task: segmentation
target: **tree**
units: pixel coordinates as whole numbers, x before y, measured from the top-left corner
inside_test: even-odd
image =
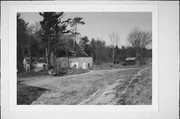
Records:
[[[24,70],[23,65],[22,61],[23,63],[23,59],[25,56],[26,45],[27,35],[27,27],[28,23],[26,23],[21,17],[20,19],[20,15],[18,12],[17,17],[17,66],[18,72],[23,72]]]
[[[96,39],[92,39],[89,45],[87,50],[89,55],[90,53],[93,58],[95,64],[99,64],[107,61],[107,58],[110,58],[106,55],[107,53],[105,41],[103,41],[99,39],[95,40]]]
[[[68,30],[67,32],[66,26],[67,28],[67,24],[70,20],[71,19],[64,20],[66,21],[61,21],[64,13],[62,12],[46,12],[42,13],[38,13],[42,16],[43,16],[43,20],[39,22],[41,23],[40,24],[42,29],[42,38],[44,45],[45,43],[46,51],[46,60],[49,67],[49,56],[51,51],[52,53],[54,50],[56,54],[56,51],[56,50],[59,45],[60,39],[62,35],[69,32]]]
[[[141,56],[143,48],[147,48],[147,46],[151,44],[152,40],[152,34],[153,33],[144,31],[137,29],[139,28],[135,28],[129,33],[128,38],[129,39],[127,39],[132,46],[134,49],[135,47],[136,53],[136,57],[137,59],[141,59],[142,58]]]
[[[61,41],[62,40],[60,49],[64,49],[66,52],[74,50],[73,49],[73,45],[74,39],[73,41],[73,37],[70,33],[70,35],[65,35],[61,37]]]
[[[111,42],[112,48],[113,49],[112,52],[112,61],[114,64],[115,59],[115,55],[116,47],[118,44],[119,38],[118,34],[114,33],[111,33],[109,36]]]
[[[82,37],[79,42],[79,44],[80,50],[84,51],[86,48],[87,44],[89,41],[87,36],[83,37]]]
[[[42,30],[39,23],[37,21],[36,23],[29,26],[28,25],[27,32],[28,36],[27,43],[27,53],[29,57],[30,60],[34,58],[32,57],[40,57],[45,56],[45,48],[42,42],[41,38]]]
[[[71,33],[72,32],[74,36],[73,50],[74,52],[75,48],[76,36],[81,33],[78,33],[77,28],[78,23],[79,24],[84,25],[85,23],[85,22],[81,20],[84,19],[80,17],[76,17],[70,21],[70,24],[72,28],[72,29]]]
[[[34,22],[36,23],[32,25],[34,26],[33,33],[33,41],[31,45],[32,46],[31,51],[32,49],[32,55],[35,57],[41,57],[45,56],[45,47],[42,40],[41,41],[41,36],[43,32],[39,22]]]
[[[32,64],[31,59],[31,47],[33,46],[31,46],[33,39],[33,32],[35,31],[33,31],[35,27],[36,26],[32,25],[27,28],[27,32],[28,36],[26,44],[27,44],[26,47],[27,45],[27,49],[29,60],[29,62],[30,66],[31,66],[32,66],[31,62]],[[31,67],[30,68],[31,71]]]

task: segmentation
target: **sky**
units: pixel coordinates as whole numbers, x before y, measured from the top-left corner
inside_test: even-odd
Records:
[[[73,18],[77,16],[83,18],[83,20],[85,23],[84,25],[80,25],[78,26],[78,30],[81,34],[82,36],[86,36],[90,39],[94,38],[95,40],[97,39],[105,41],[107,45],[111,45],[110,39],[109,36],[111,33],[115,33],[118,34],[119,38],[118,46],[120,47],[123,46],[128,46],[130,45],[127,40],[128,35],[131,30],[136,27],[140,29],[141,30],[148,31],[152,32],[152,14],[149,12],[65,12],[64,15],[63,20],[65,20],[69,18]],[[22,18],[31,25],[44,19],[36,12],[32,13],[25,12],[27,13],[21,13],[21,18]]]

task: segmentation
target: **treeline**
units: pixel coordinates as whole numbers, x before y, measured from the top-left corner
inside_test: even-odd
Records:
[[[56,13],[58,12],[45,12],[43,13],[39,13],[43,18],[43,20],[33,25],[29,26],[27,22],[26,22],[21,18],[19,12],[17,15],[17,66],[18,72],[24,72],[23,63],[24,56],[29,58],[29,62],[31,65],[33,57],[44,57],[46,62],[49,64],[50,55],[53,51],[57,57],[62,55],[62,52],[66,54],[71,51],[71,52],[80,51],[85,51],[89,56],[93,57],[94,62],[95,64],[106,63],[119,63],[128,57],[136,57],[140,59],[147,57],[152,57],[152,50],[145,47],[151,42],[151,33],[142,31],[137,28],[131,31],[127,40],[131,43],[132,47],[124,47],[118,48],[118,42],[119,38],[117,34],[110,34],[111,43],[108,47],[104,41],[97,39],[90,39],[86,36],[80,38],[80,34],[78,31],[78,25],[84,25],[85,23],[81,17],[69,18],[63,21],[63,12]]]
[[[127,57],[136,57],[136,48],[130,47],[126,47],[122,46],[120,49],[117,45],[115,48],[114,57],[114,62],[113,59],[113,50],[114,50],[112,46],[111,45],[107,46],[104,41],[92,39],[87,45],[86,43],[85,52],[88,53],[91,57],[92,55],[95,64],[108,63],[120,63],[124,61]],[[152,56],[152,49],[143,48],[141,54],[141,58],[151,58]]]

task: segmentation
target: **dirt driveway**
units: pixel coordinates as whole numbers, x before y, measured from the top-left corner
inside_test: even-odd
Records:
[[[17,98],[17,104],[32,104],[61,105],[67,105],[88,104],[115,104],[113,93],[113,89],[117,84],[117,82],[129,79],[130,78],[137,74],[144,67],[140,67],[138,68],[114,69],[108,70],[92,70],[89,72],[81,74],[65,76],[60,77],[44,76],[40,77],[22,78],[18,78],[19,82],[18,81]]]

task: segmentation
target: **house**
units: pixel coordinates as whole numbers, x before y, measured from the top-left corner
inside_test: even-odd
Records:
[[[58,67],[62,67],[65,68],[67,67],[74,68],[72,67],[77,68],[87,69],[91,67],[92,67],[93,63],[93,58],[88,55],[88,54],[83,51],[77,51],[79,52],[75,51],[77,52],[71,52],[63,53],[62,52],[60,56],[57,56],[56,60],[56,64]]]

